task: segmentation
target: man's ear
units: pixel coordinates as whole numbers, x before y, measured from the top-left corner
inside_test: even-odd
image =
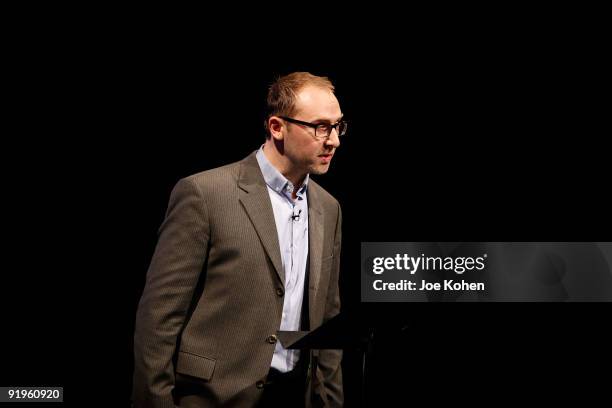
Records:
[[[276,116],[271,116],[268,120],[268,128],[271,135],[275,140],[283,140],[284,136],[283,135],[282,129],[284,125],[283,121],[278,117]]]

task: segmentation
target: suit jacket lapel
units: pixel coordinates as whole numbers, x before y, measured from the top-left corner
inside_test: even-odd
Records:
[[[280,253],[280,248],[273,211],[266,185],[254,152],[242,161],[238,183],[241,190],[239,198],[245,209],[260,239],[262,244],[274,267],[278,276],[284,287],[285,280]]]
[[[309,307],[310,327],[313,328],[313,319],[315,316],[314,307],[318,304],[314,301],[319,290],[319,282],[321,273],[321,269],[323,249],[324,227],[324,217],[317,191],[311,183],[307,188],[309,213],[309,263],[310,267],[309,276],[309,301],[308,303]]]

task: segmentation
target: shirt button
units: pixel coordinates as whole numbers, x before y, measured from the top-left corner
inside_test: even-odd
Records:
[[[264,381],[260,381],[262,380],[256,382],[256,387],[259,389],[263,389],[264,387]]]
[[[277,288],[276,290],[276,294],[280,297],[282,297],[284,294],[284,292],[282,288]]]
[[[275,335],[270,335],[269,337],[268,335],[267,342],[271,344],[275,344],[277,341],[277,336]]]

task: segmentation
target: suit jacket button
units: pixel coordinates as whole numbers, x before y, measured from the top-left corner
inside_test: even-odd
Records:
[[[267,338],[267,342],[271,344],[275,344],[277,341],[277,336],[275,335],[271,335]]]
[[[282,288],[277,288],[276,290],[276,294],[280,297],[282,297],[284,294],[284,292]]]
[[[264,388],[264,381],[260,381],[262,380],[256,382],[256,386],[259,390],[260,389]]]

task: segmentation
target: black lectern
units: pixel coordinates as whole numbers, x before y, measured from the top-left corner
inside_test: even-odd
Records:
[[[302,350],[319,349],[346,349],[360,350],[362,354],[362,401],[367,405],[367,378],[368,364],[370,359],[374,334],[374,329],[366,325],[363,320],[353,315],[348,315],[344,313],[340,313],[313,331],[278,331],[278,337],[283,347],[287,349],[298,349]]]

